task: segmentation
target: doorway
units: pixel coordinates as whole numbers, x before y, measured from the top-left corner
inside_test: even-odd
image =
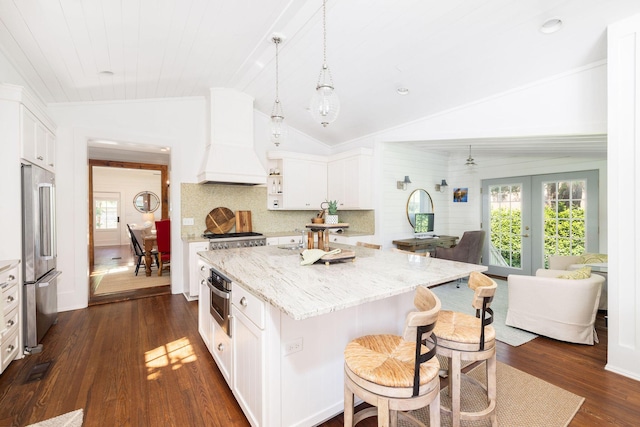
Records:
[[[581,254],[587,251],[598,251],[599,242],[598,227],[598,204],[599,194],[598,171],[582,171],[576,172],[482,180],[482,218],[483,228],[487,234],[483,255],[489,274],[505,277],[511,274],[531,275],[537,268],[546,268],[549,256],[555,254],[568,255]]]
[[[90,275],[89,282],[89,305],[129,299],[145,296],[170,293],[171,278],[169,274],[157,275],[157,265],[153,262],[149,265],[156,268],[148,278],[145,273],[144,257],[139,257],[134,248],[131,236],[126,225],[152,225],[155,220],[168,218],[168,165],[89,159],[89,254]],[[158,193],[159,207],[157,211],[141,213],[134,197],[143,189],[148,192]]]

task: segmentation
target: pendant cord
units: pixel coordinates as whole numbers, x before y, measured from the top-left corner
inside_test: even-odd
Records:
[[[327,53],[326,55],[327,50],[326,45],[327,47],[327,41],[326,20],[326,0],[323,0],[323,55],[324,65],[328,64],[327,63]]]

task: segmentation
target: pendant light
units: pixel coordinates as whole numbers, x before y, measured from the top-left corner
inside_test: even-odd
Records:
[[[326,0],[323,0],[323,64],[320,73],[315,93],[310,102],[310,113],[314,119],[325,127],[330,123],[336,120],[340,109],[340,103],[334,89],[331,73],[327,64],[326,45]]]
[[[282,37],[274,34],[271,40],[275,44],[276,50],[275,62],[276,68],[276,72],[275,99],[270,118],[271,118],[270,129],[270,140],[277,148],[286,137],[287,131],[282,108],[279,98],[279,74],[278,47],[283,39]]]
[[[475,167],[477,165],[471,155],[471,145],[469,145],[469,156],[466,161],[465,166],[467,166],[471,168]]]

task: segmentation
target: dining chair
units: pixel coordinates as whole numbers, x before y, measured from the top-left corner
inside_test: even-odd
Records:
[[[134,255],[136,258],[136,263],[135,274],[137,277],[139,270],[140,266],[145,262],[145,253],[141,245],[136,236],[135,229],[134,231],[128,223],[127,226],[131,241],[132,246],[134,251]],[[160,265],[157,251],[153,250],[151,253],[153,259],[155,259],[156,264],[159,268]]]
[[[164,219],[155,222],[156,226],[156,236],[158,252],[159,265],[158,272],[158,276],[162,276],[163,268],[170,263],[171,255],[171,233],[170,228],[171,224],[170,219]]]

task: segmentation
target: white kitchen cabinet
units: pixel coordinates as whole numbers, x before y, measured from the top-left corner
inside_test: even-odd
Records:
[[[0,373],[2,373],[10,363],[20,355],[20,334],[21,330],[20,317],[20,302],[21,286],[18,285],[19,279],[19,261],[13,261],[11,262],[3,262],[0,267],[8,266],[5,270],[0,273],[0,287],[1,285],[0,297],[3,301],[2,307],[4,307],[0,313]]]
[[[199,289],[198,310],[198,329],[200,334],[208,349],[211,351],[211,346],[212,330],[210,308],[210,298],[209,289],[207,283],[208,273],[210,266],[202,260],[200,258],[196,263],[197,269],[200,273],[193,280],[198,282]]]
[[[373,197],[372,184],[373,178],[372,167],[373,159],[372,150],[366,149],[360,149],[342,153],[331,157],[328,163],[327,193],[329,200],[338,200],[338,210],[373,209]]]
[[[301,233],[294,235],[275,237],[270,237],[266,239],[266,246],[279,245],[300,245],[303,239],[302,231]],[[306,230],[304,234],[304,240],[306,244]]]
[[[21,117],[21,152],[22,158],[32,163],[51,171],[55,171],[55,136],[30,110],[23,105],[20,106]]]
[[[233,323],[232,327],[233,359],[232,367],[233,371],[233,392],[251,425],[255,427],[266,425],[265,418],[266,413],[265,406],[266,345],[265,332],[265,303],[239,286],[234,285],[232,292],[232,315]]]
[[[232,376],[233,359],[232,357],[233,353],[232,340],[211,316],[210,319],[212,330],[212,337],[210,351],[217,365],[229,387],[232,388]]]
[[[267,206],[269,210],[319,210],[321,203],[326,200],[327,192],[327,162],[326,157],[284,152],[273,152],[268,154],[269,170],[277,170],[279,174],[267,176],[268,195]]]
[[[196,242],[189,242],[185,244],[185,255],[187,268],[184,271],[185,281],[184,279],[185,287],[183,293],[186,299],[190,301],[199,298],[200,281],[199,277],[200,269],[204,267],[200,264],[198,254],[196,253],[209,250],[209,241],[198,241]]]

